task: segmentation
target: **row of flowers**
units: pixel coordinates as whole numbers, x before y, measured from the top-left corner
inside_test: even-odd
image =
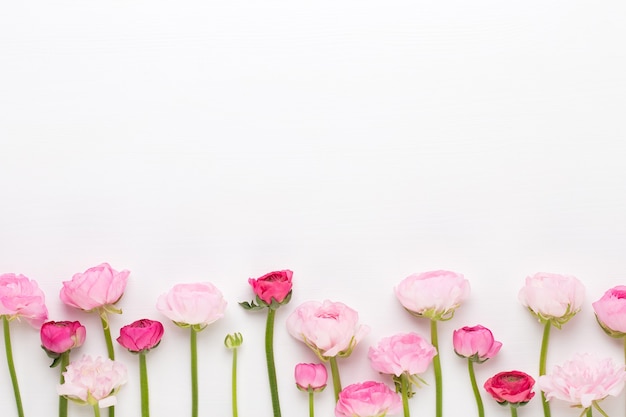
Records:
[[[335,417],[381,417],[402,412],[409,417],[409,400],[424,381],[421,376],[432,364],[435,378],[436,416],[442,417],[443,393],[437,322],[452,319],[456,310],[470,294],[470,284],[462,275],[449,271],[432,271],[409,276],[396,286],[395,293],[402,306],[412,315],[430,321],[430,342],[416,333],[404,333],[381,339],[368,353],[372,369],[389,376],[395,390],[382,382],[368,381],[342,386],[337,359],[348,357],[369,331],[368,327],[359,323],[359,313],[342,303],[329,301],[308,301],[297,307],[286,320],[287,331],[296,339],[306,344],[320,359],[320,364],[301,363],[295,369],[296,386],[309,394],[309,415],[314,415],[314,394],[326,388],[328,375],[325,363],[329,363],[336,404]],[[100,408],[108,408],[109,416],[114,417],[115,394],[127,381],[127,368],[115,358],[108,315],[122,313],[115,305],[124,293],[129,274],[126,270],[118,272],[105,263],[74,275],[70,281],[63,282],[60,298],[66,305],[100,315],[109,358],[93,358],[87,355],[71,362],[69,352],[85,343],[86,329],[77,321],[49,321],[44,295],[35,282],[21,275],[11,274],[0,275],[0,315],[3,321],[7,361],[15,394],[18,417],[24,417],[11,347],[9,322],[21,318],[40,330],[42,347],[61,370],[61,381],[58,387],[60,417],[67,416],[67,400],[91,406],[95,416],[100,416]],[[563,326],[580,310],[584,296],[584,287],[575,277],[540,273],[527,278],[519,294],[520,301],[544,326],[537,383],[545,417],[550,417],[549,401],[556,399],[567,401],[590,417],[594,409],[606,416],[599,402],[608,396],[619,396],[626,381],[624,363],[616,364],[610,359],[582,353],[547,373],[546,364],[550,328]],[[227,303],[219,289],[210,283],[176,284],[156,301],[156,309],[178,326],[189,329],[191,337],[191,389],[192,417],[198,416],[197,333],[223,316]],[[277,310],[290,301],[292,292],[292,271],[282,269],[248,281],[255,295],[254,301],[239,303],[249,311],[264,310],[267,314],[265,350],[274,417],[281,415],[273,346],[274,321]],[[479,325],[455,330],[452,336],[455,353],[467,360],[469,377],[479,417],[484,417],[484,407],[474,372],[474,364],[480,364],[496,355],[502,347],[488,328]],[[149,402],[146,354],[160,343],[165,328],[158,320],[142,319],[121,328],[117,342],[139,357],[142,417],[149,417]],[[498,373],[484,383],[483,388],[500,404],[508,406],[512,415],[534,397],[535,379],[524,372],[513,370]],[[609,289],[593,306],[598,322],[608,335],[626,340],[626,285]],[[238,347],[243,343],[243,335],[236,333],[226,336],[225,346],[233,351],[233,416],[237,417],[236,367]]]

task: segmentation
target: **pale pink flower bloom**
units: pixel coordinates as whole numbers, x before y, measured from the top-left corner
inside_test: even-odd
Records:
[[[356,311],[342,303],[326,300],[322,303],[313,300],[302,304],[288,317],[286,324],[288,332],[297,339],[305,343],[323,360],[339,355],[348,356],[356,345],[369,331],[369,327],[358,324],[359,317]]]
[[[500,350],[502,346],[501,342],[495,340],[491,331],[480,325],[470,327],[466,326],[453,332],[453,344],[456,354],[462,357],[468,358],[475,362],[481,363],[495,356]]]
[[[335,408],[335,417],[383,417],[387,415],[397,414],[402,409],[402,402],[399,394],[391,390],[383,383],[371,381],[353,384],[346,387],[340,392],[338,401]]]
[[[525,286],[520,290],[518,298],[520,302],[542,321],[552,321],[554,325],[559,327],[573,317],[581,308],[585,294],[585,289],[582,283],[576,277],[549,273],[540,272],[526,278]]]
[[[127,371],[125,367],[122,363],[113,361],[107,358],[98,357],[94,359],[87,355],[83,355],[81,359],[71,362],[64,373],[65,382],[57,387],[58,394],[67,398],[80,404],[98,405],[101,408],[112,406],[116,404],[116,399],[115,395],[118,391],[127,381]]]
[[[324,364],[304,363],[300,363],[295,366],[294,374],[298,390],[307,391],[310,389],[314,391],[321,391],[327,386],[327,371]]]
[[[63,287],[60,292],[60,298],[66,305],[87,311],[91,311],[103,307],[108,308],[113,311],[120,312],[112,307],[121,298],[124,292],[130,272],[125,270],[119,272],[115,270],[107,263],[103,263],[99,265],[88,269],[84,273],[75,273],[70,281],[63,281]]]
[[[45,296],[42,290],[38,286],[36,282],[20,274],[7,273],[0,275],[0,316],[6,316],[10,320],[17,318],[23,318],[31,325],[36,328],[40,328],[43,323],[47,320],[48,315],[48,311],[45,305]]]
[[[539,377],[537,385],[545,393],[547,400],[558,399],[566,401],[575,406],[590,407],[593,403],[601,400],[609,396],[618,396],[623,389],[626,379],[626,372],[623,364],[616,365],[611,358],[602,358],[589,354],[578,354],[560,366],[556,366],[547,374]]]
[[[409,375],[416,375],[425,372],[437,353],[436,349],[428,342],[416,333],[408,333],[404,334],[399,334],[381,339],[376,347],[370,347],[368,354],[373,369],[383,374],[394,375],[398,377],[405,373]]]
[[[404,279],[395,289],[396,296],[405,309],[417,316],[422,316],[434,320],[446,320],[452,318],[455,311],[464,300],[468,298],[470,291],[470,284],[462,275],[451,271],[440,270],[413,274]]]
[[[615,337],[622,337],[626,335],[626,286],[617,286],[610,289],[597,301],[592,304],[594,310],[599,323],[608,334]]]
[[[169,292],[160,296],[157,302],[157,309],[163,314],[178,325],[183,327],[190,326],[195,326],[200,330],[204,328],[208,325],[223,317],[227,304],[220,290],[210,283],[204,282],[205,283],[176,284]]]

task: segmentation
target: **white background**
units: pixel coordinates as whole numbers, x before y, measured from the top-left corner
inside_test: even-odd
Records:
[[[384,336],[414,330],[428,337],[428,323],[409,316],[394,298],[393,287],[411,272],[445,268],[463,273],[472,283],[472,295],[452,320],[440,326],[446,416],[473,416],[475,408],[465,365],[451,350],[452,330],[481,323],[505,344],[499,356],[477,367],[479,384],[498,371],[517,369],[537,376],[541,327],[516,300],[525,277],[539,270],[576,275],[585,285],[588,296],[582,311],[562,331],[553,330],[548,365],[558,364],[575,352],[596,352],[623,362],[622,344],[604,335],[595,322],[590,304],[612,286],[626,283],[625,163],[626,5],[623,1],[314,1],[130,1],[5,1],[0,8],[0,272],[17,272],[36,280],[45,291],[51,319],[79,319],[88,327],[88,342],[73,354],[105,355],[106,351],[98,318],[63,306],[58,297],[61,282],[103,261],[131,272],[120,315],[110,319],[115,337],[124,325],[143,317],[164,320],[166,331],[162,344],[148,356],[153,417],[189,415],[188,336],[155,311],[156,297],[178,282],[211,281],[222,290],[229,303],[226,316],[199,335],[201,416],[230,416],[230,354],[221,344],[227,332],[242,331],[246,340],[240,351],[240,417],[272,415],[263,349],[264,315],[244,312],[236,303],[253,297],[246,280],[276,269],[294,270],[293,301],[276,314],[276,352],[283,417],[307,416],[306,395],[296,390],[292,374],[295,363],[315,361],[315,355],[285,332],[285,319],[300,302],[329,298],[352,306],[372,330],[349,358],[339,361],[344,385],[369,379],[391,382],[370,369],[366,349]],[[56,416],[58,369],[49,369],[37,332],[24,323],[12,323],[16,365],[28,417]],[[129,367],[130,379],[119,395],[118,417],[139,416],[138,360],[116,345],[117,357]],[[434,380],[431,369],[423,376],[430,383],[411,400],[412,416],[434,415]],[[0,360],[0,415],[16,416],[5,359]],[[331,387],[317,397],[317,416],[334,415]],[[624,395],[602,403],[611,416],[624,416]],[[579,412],[558,401],[553,404],[553,417],[577,416]],[[487,415],[510,415],[484,394]],[[521,416],[540,416],[538,398],[519,411]],[[70,416],[90,416],[93,411],[71,404]]]

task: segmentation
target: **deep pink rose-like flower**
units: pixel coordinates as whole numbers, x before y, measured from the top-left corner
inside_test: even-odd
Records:
[[[346,387],[340,392],[338,401],[335,408],[335,417],[381,417],[398,413],[401,410],[402,404],[399,394],[391,390],[383,383],[371,381],[353,384]]]
[[[43,324],[40,330],[40,335],[42,347],[51,357],[55,357],[72,349],[82,346],[86,337],[86,329],[79,321],[50,321]]]
[[[545,394],[547,400],[549,401],[555,398],[569,402],[574,406],[590,407],[593,403],[601,400],[609,396],[618,396],[623,389],[626,379],[626,372],[623,364],[615,364],[611,358],[600,358],[591,354],[578,354],[560,366],[556,366],[547,374],[539,377],[538,386]]]
[[[157,309],[167,317],[178,325],[182,327],[194,326],[197,330],[201,330],[210,324],[223,317],[227,304],[220,290],[210,283],[204,282],[205,283],[176,284],[169,292],[160,296],[157,302]]]
[[[408,311],[417,316],[424,317],[434,320],[447,320],[452,318],[457,307],[469,296],[470,290],[469,282],[460,274],[449,271],[440,270],[413,274],[403,280],[395,289],[395,293],[400,302]]]
[[[45,297],[43,292],[38,286],[36,282],[20,274],[7,273],[0,275],[0,316],[6,316],[10,320],[20,317],[25,319],[32,327],[39,328],[45,322],[48,316],[48,311],[45,305]]]
[[[303,391],[311,390],[315,392],[323,391],[327,384],[327,371],[324,364],[304,363],[300,363],[296,365],[294,373],[297,388]]]
[[[381,339],[376,347],[370,347],[368,354],[373,369],[384,374],[394,375],[398,377],[405,373],[409,375],[416,375],[425,372],[437,353],[436,349],[428,342],[416,333],[408,333],[404,334],[399,334]]]
[[[290,270],[282,270],[280,271],[274,271],[264,275],[261,277],[256,279],[250,278],[248,281],[257,297],[268,305],[272,304],[272,299],[278,303],[282,303],[292,290],[292,278],[293,272]]]
[[[63,287],[60,292],[60,298],[64,304],[86,311],[91,311],[103,307],[107,308],[115,312],[120,312],[112,307],[123,295],[127,282],[129,271],[125,270],[119,272],[115,270],[106,262],[95,267],[89,268],[83,273],[78,273],[74,275],[70,281],[63,281]]]
[[[456,354],[462,357],[467,358],[475,362],[481,363],[495,356],[500,350],[502,346],[502,342],[495,341],[492,332],[488,329],[480,325],[470,327],[466,326],[453,332],[453,344]]]
[[[294,337],[308,345],[322,360],[337,356],[348,356],[357,344],[369,331],[369,327],[358,324],[359,317],[356,311],[342,303],[326,300],[322,303],[313,300],[302,304],[288,317],[286,324],[288,332]]]
[[[118,343],[131,352],[136,353],[143,351],[147,351],[154,348],[160,343],[164,330],[163,326],[160,322],[147,319],[142,319],[125,326],[120,329],[120,335],[117,339]]]
[[[484,384],[484,388],[496,401],[502,405],[510,404],[515,405],[523,405],[531,400],[535,394],[532,390],[536,381],[529,375],[520,371],[513,370],[499,373],[488,379]]]
[[[559,328],[573,317],[580,310],[584,300],[585,290],[583,285],[577,278],[570,276],[541,272],[526,278],[525,286],[520,290],[518,298],[521,303],[526,307],[542,322],[550,321],[554,325]]]
[[[99,357],[94,359],[88,355],[84,355],[81,359],[71,362],[64,373],[65,382],[57,387],[58,394],[80,404],[98,405],[101,408],[112,406],[116,404],[116,399],[115,394],[119,391],[120,387],[127,382],[127,371],[125,367],[122,363]]]
[[[614,337],[622,337],[626,336],[626,286],[617,286],[610,289],[597,301],[592,304],[598,322],[606,333]]]

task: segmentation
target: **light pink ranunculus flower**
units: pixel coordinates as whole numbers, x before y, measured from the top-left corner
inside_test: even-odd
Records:
[[[300,363],[295,366],[294,374],[297,387],[303,391],[307,391],[311,390],[315,392],[323,391],[327,384],[327,371],[324,364],[306,363]]]
[[[107,263],[104,263],[88,269],[82,273],[76,273],[70,281],[63,281],[63,287],[60,292],[60,299],[67,305],[86,311],[90,311],[103,308],[111,312],[120,313],[120,310],[113,307],[123,295],[127,282],[129,271],[125,270],[119,272],[115,270]]]
[[[425,372],[435,356],[437,355],[437,351],[431,344],[416,333],[408,333],[404,334],[399,334],[381,339],[376,347],[370,347],[368,354],[372,368],[381,373],[399,377],[404,373],[411,375],[417,375]]]
[[[481,363],[495,356],[500,350],[502,346],[501,342],[495,340],[491,331],[487,328],[480,325],[470,327],[466,326],[453,332],[453,346],[456,354],[462,357],[467,358],[475,362]]]
[[[113,361],[109,359],[98,357],[94,359],[88,355],[84,355],[78,360],[71,362],[64,373],[65,382],[57,387],[58,394],[80,404],[98,405],[102,409],[116,404],[116,399],[115,394],[119,391],[120,387],[127,382],[127,372],[126,368],[122,363]]]
[[[0,275],[0,317],[5,316],[10,320],[17,318],[24,318],[32,327],[39,328],[45,322],[48,316],[48,311],[45,305],[45,296],[42,290],[38,286],[36,282],[20,274],[7,273]]]
[[[428,318],[432,320],[447,320],[452,318],[455,311],[464,300],[468,298],[470,291],[470,283],[462,275],[451,271],[440,270],[413,274],[404,279],[395,289],[396,296],[405,309],[414,315]]]
[[[313,300],[302,304],[288,317],[286,324],[288,332],[294,337],[308,345],[322,360],[337,356],[349,356],[356,345],[369,331],[369,327],[358,324],[359,317],[356,311],[342,303],[326,300],[322,303]]]
[[[622,337],[626,336],[626,286],[617,286],[610,289],[597,301],[592,304],[594,310],[599,324],[604,330],[608,334],[613,337]]]
[[[335,417],[382,417],[399,413],[402,407],[402,402],[399,394],[393,391],[386,385],[380,382],[366,381],[367,382],[353,384],[346,387],[339,393],[339,398],[335,408]]]
[[[187,327],[192,326],[197,330],[202,330],[208,325],[223,317],[227,304],[220,290],[216,288],[213,284],[206,282],[200,283],[177,284],[167,293],[160,296],[157,302],[157,309],[176,324],[181,327]]]
[[[539,377],[537,382],[538,386],[545,394],[547,400],[558,399],[568,402],[575,406],[587,408],[608,396],[618,396],[624,387],[626,380],[626,372],[623,364],[616,365],[611,358],[600,358],[594,355],[585,353],[576,355],[570,360],[559,366],[554,366],[552,370],[545,375]]]
[[[551,322],[555,327],[559,328],[573,317],[581,308],[584,299],[585,289],[582,283],[576,277],[549,273],[540,272],[526,278],[525,286],[520,291],[518,297],[520,302],[526,307],[542,322]]]

